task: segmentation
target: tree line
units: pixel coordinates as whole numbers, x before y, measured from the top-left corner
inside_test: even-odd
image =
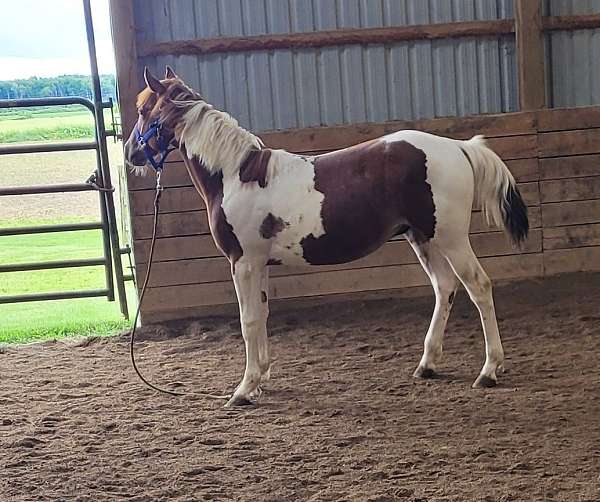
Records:
[[[26,79],[21,79],[0,81],[0,99],[18,99],[33,98],[77,96],[92,99],[93,97],[91,76],[87,75],[64,75],[56,77],[33,77]],[[100,75],[100,80],[103,100],[111,97],[116,100],[116,87],[114,75]]]

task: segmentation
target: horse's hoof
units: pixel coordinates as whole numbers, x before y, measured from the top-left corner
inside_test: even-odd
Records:
[[[433,379],[437,377],[438,376],[436,372],[432,369],[430,368],[425,368],[421,366],[419,366],[412,375],[416,378],[427,379]]]
[[[496,386],[498,382],[494,379],[485,375],[480,375],[473,384],[472,387],[475,388],[491,388]]]
[[[251,406],[255,404],[247,398],[243,396],[234,396],[236,395],[232,396],[229,400],[225,405],[225,407]]]

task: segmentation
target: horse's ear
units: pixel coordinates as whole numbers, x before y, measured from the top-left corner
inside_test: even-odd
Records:
[[[166,66],[165,75],[165,79],[174,79],[178,78],[178,77],[172,68],[168,65]]]
[[[155,77],[151,73],[147,66],[144,70],[144,78],[147,85],[152,91],[158,94],[163,94],[166,90],[162,83]]]

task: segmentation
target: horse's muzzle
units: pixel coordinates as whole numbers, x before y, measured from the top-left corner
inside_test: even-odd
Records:
[[[145,154],[143,150],[138,147],[137,143],[129,141],[124,145],[124,155],[127,162],[132,165],[140,167],[145,165],[147,163],[147,159]]]

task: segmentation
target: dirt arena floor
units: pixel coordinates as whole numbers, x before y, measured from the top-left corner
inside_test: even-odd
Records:
[[[432,306],[431,299],[379,299],[273,315],[270,328],[274,360],[273,374],[257,407],[224,410],[223,403],[192,394],[179,398],[160,395],[141,386],[130,368],[126,336],[3,347],[0,356],[0,501],[76,500],[95,501],[133,500],[352,501],[599,501],[600,489],[600,276],[590,274],[496,288],[496,302],[507,358],[507,372],[496,389],[474,391],[470,387],[483,362],[483,338],[476,313],[463,292],[458,297],[447,331],[442,379],[416,382],[411,375],[418,362]],[[137,347],[141,366],[156,383],[177,385],[184,391],[231,392],[243,370],[243,345],[236,320],[205,320],[143,331]]]

